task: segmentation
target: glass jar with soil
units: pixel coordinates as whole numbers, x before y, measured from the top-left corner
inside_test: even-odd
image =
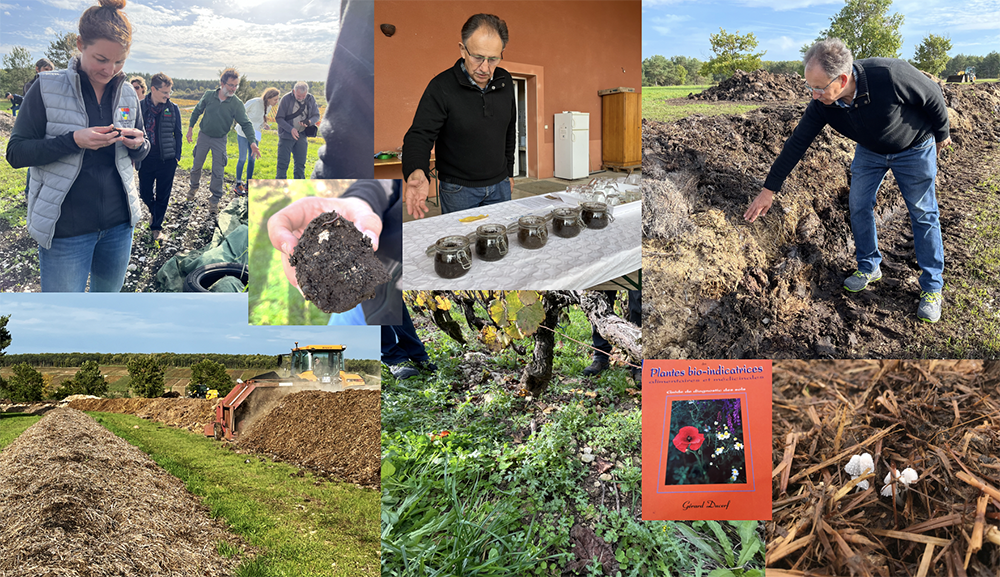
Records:
[[[508,246],[507,231],[505,225],[493,224],[485,224],[477,227],[475,247],[476,255],[482,260],[491,262],[500,260],[508,253]]]
[[[583,221],[581,219],[581,207],[561,207],[553,210],[552,215],[553,231],[555,235],[564,238],[571,238],[577,236],[584,227]]]
[[[521,246],[527,249],[539,249],[545,246],[548,237],[547,226],[547,219],[540,216],[529,215],[518,218],[518,240]]]
[[[435,244],[434,268],[436,273],[442,278],[451,279],[460,277],[466,274],[471,267],[471,249],[469,240],[466,236],[454,235],[441,238]]]
[[[602,229],[607,227],[614,219],[609,206],[605,203],[601,202],[585,202],[580,205],[582,209],[582,221],[589,229]]]

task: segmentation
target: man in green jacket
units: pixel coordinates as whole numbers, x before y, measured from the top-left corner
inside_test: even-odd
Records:
[[[190,189],[187,195],[187,200],[192,202],[198,189],[203,165],[210,150],[213,157],[210,186],[211,196],[209,200],[210,213],[214,215],[218,212],[218,205],[224,191],[223,179],[225,166],[227,162],[227,136],[235,120],[242,128],[249,142],[253,158],[258,159],[260,155],[254,136],[254,129],[246,113],[244,104],[235,94],[239,86],[239,73],[233,68],[228,68],[222,72],[219,89],[207,91],[193,110],[187,135],[187,141],[191,144],[193,137],[193,127],[201,116],[200,131],[194,153],[194,161],[190,175]]]

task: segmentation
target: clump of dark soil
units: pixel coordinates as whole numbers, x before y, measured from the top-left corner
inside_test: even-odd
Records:
[[[773,366],[774,434],[773,520],[766,523],[767,569],[790,569],[789,574],[818,575],[944,575],[993,576],[1000,565],[1000,546],[981,538],[982,549],[970,543],[996,525],[998,514],[998,467],[1000,463],[1000,431],[996,425],[1000,404],[1000,365],[995,361],[891,361],[779,361]],[[845,469],[853,455],[870,454],[874,468],[864,487],[850,486],[853,478]],[[907,488],[896,487],[897,499],[881,494],[890,471],[913,468],[919,478]]]
[[[351,309],[361,302],[373,298],[378,285],[388,282],[390,278],[384,267],[374,254],[371,243],[354,225],[335,212],[329,212],[312,220],[303,233],[289,261],[296,270],[296,279],[305,297],[326,313],[340,313]]]
[[[213,422],[216,400],[181,398],[132,398],[128,399],[79,399],[70,402],[68,407],[82,411],[106,412],[128,414],[155,421],[174,427],[201,433],[205,424]]]
[[[239,538],[227,532],[218,521],[211,519],[207,509],[186,491],[183,483],[163,470],[143,453],[97,424],[93,419],[74,409],[55,409],[23,433],[0,453],[0,574],[33,577],[57,575],[215,577],[230,576],[239,560],[222,558],[217,551],[218,542],[226,542],[238,548],[245,548]]]
[[[764,102],[769,101],[789,101],[808,100],[810,96],[807,91],[804,79],[797,74],[787,74],[771,73],[761,68],[752,72],[736,71],[733,76],[699,93],[688,95],[689,99],[710,101],[714,102],[719,100]]]
[[[288,395],[266,416],[257,420],[239,439],[239,448],[246,449],[364,486],[378,486],[381,460],[381,411],[380,392],[375,390],[335,392],[305,391]]]
[[[644,301],[645,350],[647,358],[784,358],[865,357],[896,358],[940,354],[948,338],[968,343],[967,355],[988,355],[987,339],[962,325],[962,319],[949,317],[949,289],[968,283],[982,290],[984,300],[1000,299],[1000,281],[968,278],[965,264],[974,257],[969,240],[975,240],[974,208],[995,203],[995,194],[985,182],[1000,175],[1000,83],[944,87],[954,145],[938,157],[937,193],[945,251],[945,306],[942,322],[932,326],[918,321],[915,315],[920,290],[909,215],[890,172],[878,195],[876,213],[884,279],[861,293],[845,293],[842,280],[857,268],[849,214],[850,167],[856,144],[826,127],[785,182],[768,215],[749,225],[742,216],[761,189],[767,172],[804,112],[805,103],[766,106],[739,116],[693,116],[671,123],[643,121],[643,266],[647,282]]]

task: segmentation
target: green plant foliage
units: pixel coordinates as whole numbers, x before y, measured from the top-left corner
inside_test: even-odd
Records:
[[[44,388],[44,380],[42,374],[25,363],[14,366],[14,374],[3,382],[10,399],[15,402],[37,402],[42,400]]]
[[[932,34],[928,34],[923,40],[921,44],[917,46],[913,63],[915,67],[932,75],[938,75],[946,66],[950,58],[947,52],[953,48],[949,37],[943,36],[939,36]]]
[[[159,362],[151,356],[136,356],[128,359],[127,366],[131,382],[131,391],[136,396],[148,398],[154,398],[162,396],[164,392],[164,376],[163,369]]]
[[[99,396],[104,396],[108,390],[108,383],[101,373],[99,365],[93,361],[85,361],[80,370],[76,373],[72,379],[63,382],[56,394],[56,398],[62,398],[74,394],[79,394]]]
[[[189,395],[193,392],[198,385],[205,385],[210,389],[214,389],[218,391],[219,397],[223,397],[231,391],[235,384],[232,378],[227,374],[224,366],[220,363],[207,359],[204,359],[191,366],[191,379],[186,389]]]
[[[752,32],[741,36],[738,30],[735,34],[728,33],[721,27],[719,34],[710,34],[710,43],[715,56],[703,65],[701,71],[701,75],[718,75],[724,78],[730,77],[737,70],[748,72],[761,68],[761,58],[767,51],[756,53],[750,52],[757,47],[758,42]]]
[[[850,48],[855,59],[879,57],[899,58],[902,45],[902,36],[899,30],[904,21],[904,15],[897,13],[888,16],[888,11],[892,4],[892,0],[846,0],[845,5],[838,14],[831,18],[831,26],[823,32],[817,40],[832,37],[840,38]]]

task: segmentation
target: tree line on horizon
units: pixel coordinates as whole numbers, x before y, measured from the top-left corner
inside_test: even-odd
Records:
[[[21,94],[24,84],[35,75],[35,64],[39,58],[34,58],[27,48],[20,46],[14,46],[2,59],[3,67],[0,71],[0,93],[10,92],[16,94]],[[138,76],[143,77],[148,88],[153,75],[159,72],[165,72],[172,80],[172,98],[177,99],[199,100],[205,92],[219,87],[219,79],[197,79],[177,78],[167,70],[159,70],[151,72],[124,72],[127,78]],[[53,62],[55,70],[66,69],[69,61],[77,52],[77,33],[69,32],[56,36],[43,55]],[[278,89],[283,95],[291,91],[296,81],[248,80],[245,70],[236,67],[241,73],[240,86],[236,94],[243,102],[260,96],[265,89],[272,86]],[[325,81],[309,81],[310,93],[317,97],[325,94]],[[219,77],[225,67],[219,68]]]
[[[710,35],[710,44],[714,56],[706,62],[682,56],[667,57],[656,55],[644,59],[642,65],[642,86],[660,86],[698,84],[721,81],[732,76],[736,70],[752,71],[762,69],[774,73],[796,73],[804,77],[802,61],[762,61],[766,51],[755,53],[758,42],[752,33],[741,35],[739,31],[732,35],[721,28],[719,33]],[[842,39],[857,59],[876,57],[900,58],[903,39],[899,29],[905,20],[901,13],[887,13],[893,0],[845,0],[845,6],[830,19],[830,27],[820,32],[815,41],[833,37]],[[949,37],[929,33],[915,49],[914,58],[908,60],[915,67],[934,76],[945,77],[974,67],[979,78],[1000,78],[1000,53],[993,51],[985,56],[959,54],[954,56],[947,55],[953,47]],[[799,50],[803,57],[813,43],[809,43]]]

